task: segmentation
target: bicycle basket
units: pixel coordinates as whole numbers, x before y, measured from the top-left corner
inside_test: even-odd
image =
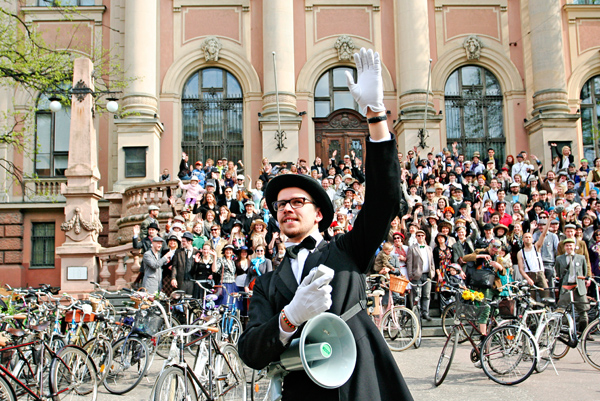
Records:
[[[461,299],[463,298],[458,298],[456,305],[456,314],[462,319],[474,321],[478,320],[485,311],[486,309],[485,307],[486,305],[482,303],[480,305],[476,305],[470,301],[465,301]]]
[[[390,275],[389,280],[390,286],[390,290],[395,293],[404,294],[406,290],[407,286],[410,281],[406,278],[402,276],[400,276]]]
[[[135,319],[133,327],[133,331],[151,336],[159,331],[163,323],[163,318],[159,309],[157,308],[151,308],[147,309],[141,309],[136,312]]]

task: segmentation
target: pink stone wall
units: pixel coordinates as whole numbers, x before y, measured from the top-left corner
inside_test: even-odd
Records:
[[[331,36],[337,36],[342,34],[359,36],[372,42],[373,36],[372,19],[370,11],[370,7],[323,7],[314,7],[315,23],[315,42]]]
[[[252,122],[251,125],[251,135],[252,139],[251,144],[245,144],[245,146],[250,146],[252,155],[253,155],[250,165],[246,167],[245,172],[246,175],[250,175],[254,184],[258,178],[261,166],[263,152],[262,148],[263,144],[263,137],[260,131],[256,116],[262,111],[262,101],[256,101],[250,102],[248,107],[244,111],[250,114]]]
[[[580,54],[587,50],[591,48],[600,46],[600,20],[578,20],[578,34],[579,48]]]
[[[165,127],[160,143],[160,173],[165,168],[169,169],[172,178],[175,179],[178,171],[178,164],[176,165],[173,159],[174,149],[177,149],[177,155],[181,151],[181,147],[180,143],[175,143],[174,138],[174,131],[175,129],[173,119],[173,103],[170,101],[162,101],[159,103],[160,111],[160,118]],[[191,161],[192,165],[196,161]],[[158,180],[158,177],[152,179]]]
[[[227,37],[241,43],[241,7],[235,7],[231,8],[229,7],[182,7],[181,11],[183,18],[183,34],[182,43],[185,43],[193,39],[211,35],[218,36]]]
[[[382,62],[388,70],[391,76],[395,88],[397,88],[396,75],[396,64],[394,24],[394,9],[393,0],[381,0],[381,7],[380,15],[381,19],[382,41]]]
[[[41,22],[36,24],[40,32],[42,32],[42,36],[46,43],[51,44],[54,48],[75,50],[91,56],[94,43],[93,40],[93,22],[88,22],[76,21],[74,22]]]
[[[305,25],[306,14],[304,7],[303,2],[294,2],[294,46],[295,52],[294,56],[295,72],[295,78],[297,79],[300,72],[307,61],[306,42],[306,23]]]
[[[161,87],[165,75],[172,64],[174,59],[174,45],[173,22],[173,8],[171,0],[161,0],[159,17],[160,21],[160,30],[159,69],[160,83],[159,88]]]
[[[522,23],[520,15],[520,0],[509,0],[507,12],[509,13],[508,17],[509,31],[509,43],[516,43],[516,45],[510,45],[510,58],[511,60],[518,70],[521,77],[525,77],[525,72],[523,50],[524,50],[522,36],[523,36],[521,26]],[[523,103],[522,107],[524,108],[525,104]]]
[[[251,25],[251,43],[249,44],[252,48],[251,55],[251,62],[258,75],[262,89],[263,83],[263,31],[263,21],[262,17],[263,11],[262,6],[262,2],[254,2],[252,6]]]
[[[448,41],[458,36],[475,34],[484,35],[494,38],[500,41],[501,37],[499,15],[500,11],[498,7],[445,7],[444,11],[445,33],[445,40]]]
[[[438,59],[436,39],[437,32],[437,28],[435,16],[435,2],[432,0],[428,2],[428,14],[430,34],[430,57],[432,60],[432,68],[434,67]]]

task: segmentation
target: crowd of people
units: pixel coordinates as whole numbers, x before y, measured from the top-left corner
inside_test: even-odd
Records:
[[[495,289],[512,280],[523,279],[542,288],[555,285],[557,256],[569,253],[584,255],[585,279],[600,275],[600,158],[595,159],[592,167],[585,158],[576,163],[567,145],[560,150],[552,143],[553,165],[546,171],[540,160],[524,151],[500,161],[491,147],[483,158],[477,151],[469,157],[459,152],[455,142],[451,147],[436,154],[433,149],[425,155],[416,147],[398,156],[402,168],[400,213],[391,223],[387,240],[381,247],[371,271],[375,273],[404,275],[413,283],[420,299],[423,318],[428,319],[431,295],[438,292],[442,308],[448,300],[443,284],[455,282],[483,291],[489,299],[499,294]],[[224,302],[227,292],[251,290],[255,278],[278,267],[285,255],[285,239],[265,202],[263,190],[271,178],[283,174],[304,174],[319,182],[328,195],[335,211],[334,221],[323,234],[328,241],[351,230],[364,201],[366,181],[361,158],[353,151],[340,157],[335,150],[325,164],[318,156],[310,166],[303,158],[294,163],[281,162],[273,165],[265,157],[256,180],[243,173],[244,164],[225,159],[198,161],[191,166],[184,152],[177,177],[183,193],[181,211],[175,208],[176,197],[171,197],[173,218],[169,219],[164,230],[160,229],[155,205],[150,207],[149,216],[140,227],[134,227],[134,245],[144,250],[142,285],[150,291],[181,289],[200,297],[199,287],[192,284],[191,279],[210,280],[223,285],[219,302]],[[171,177],[166,169],[160,179],[167,182]],[[574,278],[557,276],[565,284]]]

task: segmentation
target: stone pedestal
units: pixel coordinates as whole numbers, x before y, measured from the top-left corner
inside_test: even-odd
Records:
[[[65,221],[60,228],[65,232],[66,240],[56,251],[61,260],[61,291],[72,292],[90,291],[92,287],[88,282],[97,280],[97,265],[96,254],[101,247],[98,241],[98,234],[103,228],[99,218],[98,200],[103,197],[103,189],[97,187],[100,176],[97,163],[97,139],[92,112],[94,100],[91,94],[72,97],[68,167],[64,173],[68,183],[62,184],[61,193],[66,199],[65,212]],[[93,64],[88,58],[78,58],[74,62],[73,86],[84,85],[93,91],[94,89],[92,78]]]
[[[276,117],[268,119],[263,118],[259,119],[260,129],[262,136],[262,153],[263,157],[267,157],[270,161],[277,162],[286,161],[295,163],[299,156],[299,139],[298,134],[302,120],[298,115],[295,119],[290,118],[282,119],[281,124],[281,130],[285,131],[287,139],[284,140],[285,149],[279,150],[276,147],[278,143],[274,137],[278,129],[278,125]]]
[[[571,151],[573,155],[583,154],[577,132],[577,123],[580,117],[578,114],[565,114],[559,115],[555,114],[551,116],[539,115],[528,121],[525,126],[529,136],[530,153],[535,155],[542,160],[545,160],[544,166],[550,166],[552,160],[549,142],[568,141],[572,142]]]
[[[158,182],[161,171],[160,160],[160,141],[164,128],[162,124],[159,120],[154,118],[130,117],[122,119],[115,120],[118,134],[118,180],[113,185],[113,191],[117,191],[121,192],[129,186]],[[129,178],[125,177],[125,148],[130,147],[146,147],[146,172],[144,177],[133,177]]]

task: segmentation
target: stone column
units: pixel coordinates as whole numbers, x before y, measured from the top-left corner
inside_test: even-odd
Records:
[[[127,186],[157,181],[160,174],[160,141],[163,130],[163,126],[159,119],[158,112],[158,54],[159,50],[158,33],[158,0],[129,0],[125,3],[125,34],[124,67],[126,78],[131,80],[121,100],[122,117],[115,121],[118,133],[118,180],[112,188],[116,191],[123,191]],[[146,177],[129,178],[125,176],[125,149],[129,147],[146,147]]]
[[[97,187],[100,176],[97,163],[97,139],[92,112],[94,105],[94,98],[90,93],[80,97],[73,95],[72,100],[68,167],[64,173],[68,183],[62,184],[61,193],[66,199],[65,212],[65,222],[60,226],[66,237],[65,242],[55,251],[61,260],[61,289],[66,292],[92,290],[89,281],[96,281],[98,275],[96,256],[101,247],[97,240],[99,232],[103,229],[99,219],[98,201],[103,195],[103,189]],[[89,58],[78,58],[74,62],[73,86],[82,84],[94,91],[92,78],[93,64]]]
[[[263,155],[274,161],[291,160],[295,161],[298,157],[298,133],[302,119],[298,115],[296,107],[295,81],[294,34],[294,23],[293,0],[263,0],[263,49],[264,83],[263,107],[262,116],[259,120],[261,131],[263,135]],[[276,52],[276,67],[280,109],[281,128],[286,134],[285,149],[281,150],[276,149],[275,133],[278,129],[276,97],[273,58],[273,52]]]
[[[436,116],[433,106],[433,96],[431,92],[431,88],[427,88],[430,53],[429,32],[427,0],[415,0],[413,1],[400,1],[395,3],[395,14],[397,30],[397,77],[399,97],[399,116],[395,127],[398,134],[399,149],[405,154],[407,150],[419,143],[417,132],[424,127],[424,115],[426,107],[427,90],[430,90],[427,108],[428,115],[427,128],[430,138],[426,141],[429,148],[433,147],[440,149],[439,123],[442,119]]]
[[[544,0],[529,0],[529,21],[531,33],[530,42],[531,65],[533,80],[533,109],[530,114],[534,117],[525,123],[525,127],[529,135],[530,152],[541,158],[545,165],[551,165],[549,142],[556,141],[572,141],[572,151],[576,159],[584,155],[579,146],[576,125],[579,115],[571,114],[568,104],[563,42],[562,33],[562,12],[559,2],[548,2]]]

